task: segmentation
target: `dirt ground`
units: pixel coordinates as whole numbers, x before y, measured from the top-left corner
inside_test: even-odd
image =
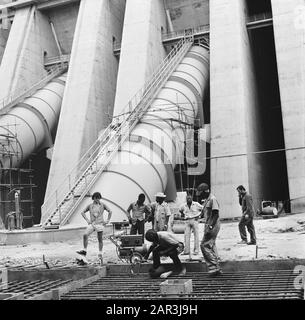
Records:
[[[259,220],[255,220],[254,224],[256,229],[258,246],[258,259],[276,259],[305,258],[305,213],[300,214],[288,215],[277,219]],[[64,263],[74,263],[76,255],[75,251],[82,248],[82,244],[81,239],[71,241],[52,243],[38,243],[19,245],[0,245],[0,265],[5,266],[21,264],[38,264],[42,263],[42,256],[45,255],[46,260],[54,265]],[[238,229],[238,222],[223,222],[221,226],[221,230],[218,236],[217,243],[218,252],[222,261],[231,260],[251,260],[256,258],[256,247],[236,244],[240,241]],[[107,238],[104,242],[104,263],[121,263],[117,255],[115,245]],[[88,252],[88,262],[94,264],[98,263],[97,257],[98,247],[96,236],[92,235],[89,241]],[[200,239],[202,238],[204,225],[200,223]],[[176,237],[183,241],[183,234],[177,234]],[[201,253],[197,256],[192,257],[198,259],[203,258]],[[190,258],[187,256],[181,256],[182,261]],[[147,229],[151,226],[147,223]],[[193,242],[191,244],[193,248]]]

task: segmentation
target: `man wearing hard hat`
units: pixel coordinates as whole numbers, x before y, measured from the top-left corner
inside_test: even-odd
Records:
[[[200,247],[207,266],[209,275],[214,276],[220,275],[222,272],[220,268],[218,255],[216,245],[216,239],[220,229],[219,209],[219,205],[217,200],[215,196],[210,192],[210,188],[206,183],[202,183],[197,187],[197,191],[196,195],[202,200],[203,204],[203,212],[206,218],[204,230],[204,235]]]
[[[156,202],[151,203],[151,214],[148,220],[152,222],[153,229],[156,231],[164,231],[172,229],[170,228],[172,227],[167,224],[171,223],[171,213],[170,209],[168,205],[165,201],[166,196],[163,192],[159,192],[155,195],[156,199]]]

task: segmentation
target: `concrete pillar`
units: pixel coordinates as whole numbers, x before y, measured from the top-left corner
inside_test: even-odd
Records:
[[[163,0],[127,0],[121,49],[119,70],[115,102],[114,115],[119,114],[131,98],[143,87],[145,82],[149,79],[153,72],[166,56],[165,50],[162,43],[161,28],[166,32],[166,13],[164,7]]]
[[[278,66],[280,92],[283,122],[286,153],[288,177],[289,190],[291,202],[291,208],[292,212],[299,212],[305,208],[305,149],[291,150],[291,149],[305,146],[305,44],[305,10],[304,1],[300,0],[272,0],[273,20],[277,62]]]
[[[238,201],[236,187],[242,183],[256,197],[258,192],[251,186],[260,185],[260,178],[255,173],[254,169],[257,164],[255,159],[246,155],[257,147],[257,138],[254,132],[254,124],[250,122],[256,116],[254,112],[256,99],[251,53],[249,46],[249,40],[246,28],[245,13],[245,4],[243,0],[215,0],[210,2],[210,42],[211,64],[210,69],[211,81],[210,85],[211,95],[211,181],[212,191],[220,202],[222,218],[229,218],[242,215]]]
[[[11,26],[11,22],[6,18],[8,11],[5,7],[4,9],[0,9],[0,15],[1,19],[0,24],[0,66],[6,45],[7,39],[8,39],[9,31]],[[0,0],[0,5],[4,5],[9,3],[12,1],[10,0]]]
[[[125,1],[119,0],[81,0],[72,48],[67,81],[54,149],[46,194],[46,198],[58,187],[78,161],[96,139],[100,130],[108,125],[111,119],[114,100],[118,66],[118,61],[113,52],[113,37],[120,40],[122,31],[125,7]]]
[[[17,10],[10,32],[2,60],[0,71],[0,81],[1,85],[0,100],[8,96],[24,90],[41,80],[46,74],[44,67],[44,51],[48,52],[48,56],[55,56],[59,54],[54,39],[47,17],[32,6]]]

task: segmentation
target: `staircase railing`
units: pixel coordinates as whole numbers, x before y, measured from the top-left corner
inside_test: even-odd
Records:
[[[34,94],[35,92],[43,87],[49,82],[53,79],[58,76],[62,73],[67,69],[67,66],[64,66],[58,65],[53,68],[49,70],[47,76],[46,76],[30,87],[24,90],[19,90],[13,93],[7,97],[1,100],[0,101],[0,115],[6,114],[11,108],[28,97]]]
[[[67,223],[72,214],[86,195],[97,179],[109,164],[123,143],[129,137],[130,133],[149,107],[152,99],[157,93],[170,76],[191,46],[194,40],[192,35],[188,35],[176,44],[174,48],[164,60],[148,82],[135,95],[125,107],[119,116],[115,117],[112,122],[102,133],[80,160],[60,185],[46,200],[42,207],[42,216],[45,217],[42,226],[45,227],[49,224],[57,223],[61,225]]]
[[[50,66],[54,65],[61,64],[69,63],[71,54],[62,54],[64,55],[53,56],[55,57],[50,57],[45,59],[44,64],[46,66]]]

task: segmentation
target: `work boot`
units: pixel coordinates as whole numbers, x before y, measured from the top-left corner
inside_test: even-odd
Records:
[[[208,273],[208,276],[211,277],[215,277],[220,275],[223,274],[222,270],[218,269],[218,270],[211,272]]]
[[[186,273],[186,267],[182,267],[182,269],[178,274],[178,276],[184,276]]]
[[[83,260],[77,260],[77,264],[81,266],[83,266],[88,265],[86,264],[88,263]]]
[[[244,245],[248,244],[246,240],[242,240],[238,242],[237,243],[237,244],[241,244]]]
[[[167,271],[169,272],[162,273],[160,276],[160,278],[165,279],[169,277],[172,273],[172,271]]]
[[[256,242],[251,241],[246,244],[250,245],[256,245]]]
[[[99,261],[100,259],[100,264],[103,264],[103,257],[102,253],[99,253],[98,256]]]
[[[88,253],[84,250],[78,250],[80,251],[76,251],[76,253],[81,255],[86,256],[86,253]]]

